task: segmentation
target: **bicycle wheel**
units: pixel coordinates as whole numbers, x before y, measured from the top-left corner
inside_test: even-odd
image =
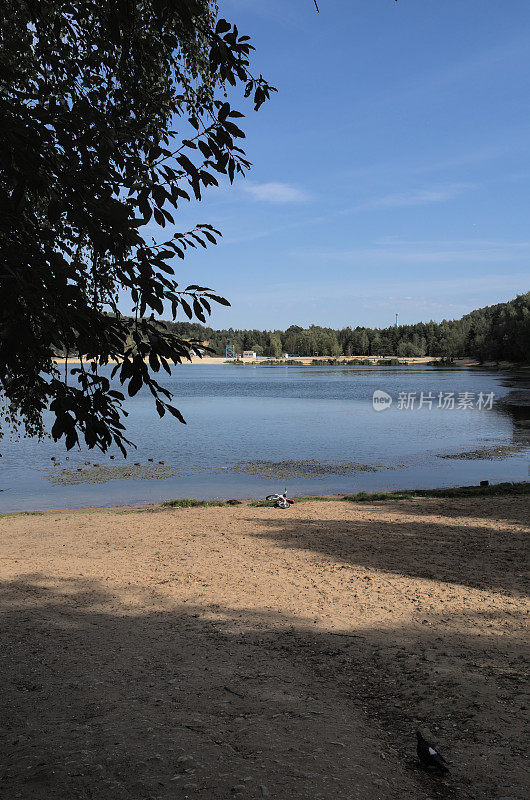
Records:
[[[280,495],[276,494],[267,495],[265,499],[268,501],[276,501],[280,499],[281,497]]]

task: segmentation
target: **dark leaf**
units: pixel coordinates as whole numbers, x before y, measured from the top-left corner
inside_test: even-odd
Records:
[[[186,315],[189,319],[192,319],[193,314],[189,305],[183,298],[180,298],[180,302],[184,311]]]
[[[231,30],[231,25],[224,19],[219,19],[216,26],[215,33],[219,35],[221,35],[226,32]]]
[[[186,424],[186,422],[180,411],[172,406],[168,404],[166,404],[166,408],[172,415],[178,419],[181,423]]]
[[[130,397],[135,396],[142,386],[142,379],[141,374],[135,373],[131,379],[128,385],[128,393]]]
[[[154,208],[153,211],[156,222],[163,227],[165,227],[165,222],[166,222],[165,218],[163,214],[158,208]]]
[[[222,305],[227,306],[231,306],[230,302],[226,299],[222,297],[209,293],[206,295],[212,300]]]

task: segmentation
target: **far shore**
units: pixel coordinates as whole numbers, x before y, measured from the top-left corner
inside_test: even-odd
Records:
[[[370,361],[374,366],[378,366],[377,362],[381,360],[395,360],[406,366],[420,366],[429,364],[433,362],[443,362],[442,357],[410,357],[384,356],[338,356],[338,360],[342,363],[346,364],[360,360]],[[515,364],[511,362],[483,362],[470,358],[460,358],[453,361],[449,366],[464,367],[476,367],[508,369],[517,368],[524,368],[528,365]],[[184,365],[202,365],[206,366],[217,365],[233,365],[233,360],[228,360],[223,356],[205,356],[193,356],[191,361],[183,361]],[[325,361],[334,357],[318,355],[314,356],[304,357],[293,356],[287,359],[277,359],[278,363],[273,366],[281,366],[282,362],[286,367],[291,362],[301,363],[305,366],[310,366],[313,360],[320,360]],[[244,359],[235,363],[239,366],[259,366],[263,363],[271,360],[270,356],[259,356],[254,359]],[[58,357],[53,359],[54,363],[64,364],[67,359]],[[68,363],[80,363],[80,358],[69,358]],[[112,360],[108,363],[117,363]]]
[[[442,359],[428,357],[416,358],[401,358],[393,356],[339,356],[340,361],[348,362],[361,359],[376,362],[384,358],[398,360],[402,363],[424,364],[434,360],[438,361]],[[305,365],[310,365],[313,360],[326,360],[332,358],[331,356],[317,356],[303,357],[293,356],[287,359],[272,359],[268,356],[259,356],[255,358],[250,358],[242,359],[244,364],[253,365],[258,365],[264,362],[271,360],[283,361],[287,366],[290,361],[302,362]],[[190,364],[215,365],[219,364],[228,365],[233,364],[232,360],[227,360],[226,356],[210,356],[206,355],[201,357],[193,355],[191,361],[184,361],[183,364]],[[69,358],[67,363],[80,363],[80,358]],[[55,358],[54,363],[65,363],[66,359],[62,358]]]

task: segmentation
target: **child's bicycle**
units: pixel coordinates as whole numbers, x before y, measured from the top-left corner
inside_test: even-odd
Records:
[[[287,490],[286,487],[283,495],[275,494],[268,495],[265,500],[269,501],[274,502],[274,507],[279,508],[286,509],[290,507],[290,505],[294,504],[294,500],[287,498]]]

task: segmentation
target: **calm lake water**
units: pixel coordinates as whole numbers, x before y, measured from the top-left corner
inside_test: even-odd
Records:
[[[216,498],[261,497],[286,485],[292,495],[477,484],[482,478],[494,482],[527,480],[530,454],[526,413],[502,404],[513,391],[528,392],[528,376],[478,369],[335,367],[255,367],[185,365],[175,368],[166,385],[175,393],[175,403],[188,421],[185,427],[172,418],[159,419],[146,390],[128,401],[128,435],[138,445],[125,462],[118,450],[105,455],[92,451],[70,451],[68,461],[64,449],[51,441],[5,440],[1,443],[0,511],[29,510],[155,502],[176,497]],[[81,479],[76,470],[88,460],[101,466],[88,468],[87,474],[97,479],[100,468],[121,467],[137,462],[149,467],[162,460],[170,478],[120,477],[101,483],[57,484],[57,480]],[[376,412],[371,401],[375,390],[383,390],[393,399],[390,408]],[[455,393],[455,408],[438,408],[440,393],[443,401],[449,393]],[[467,408],[458,408],[459,396],[467,392]],[[492,408],[478,408],[480,392],[487,407],[493,398]],[[472,452],[462,459],[440,457]],[[421,391],[427,399],[418,409]],[[62,465],[53,468],[52,456]],[[483,448],[497,452],[474,452]]]

